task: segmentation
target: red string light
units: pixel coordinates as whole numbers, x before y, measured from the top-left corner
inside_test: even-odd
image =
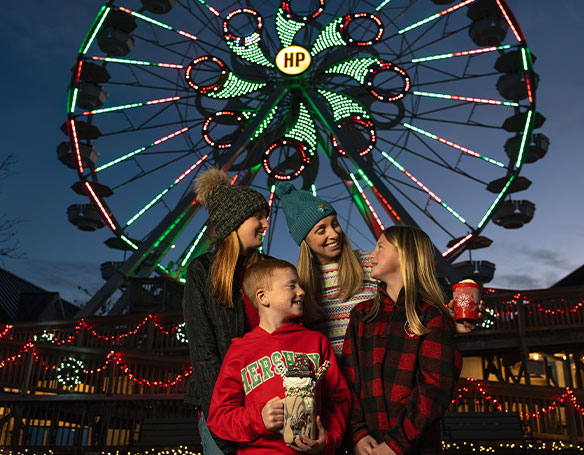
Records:
[[[565,387],[565,392],[553,400],[551,404],[537,411],[531,412],[520,412],[519,414],[522,419],[530,419],[539,418],[557,408],[568,400],[576,410],[584,417],[584,406],[579,404],[573,390],[569,387]],[[487,386],[476,379],[470,378],[468,380],[473,384],[477,391],[482,395],[482,399],[491,403],[495,406],[498,411],[507,413],[512,411],[503,407],[499,400],[488,393]],[[462,387],[457,390],[457,397],[451,401],[455,404],[457,400],[464,400],[469,397],[464,396],[472,391],[467,387]]]

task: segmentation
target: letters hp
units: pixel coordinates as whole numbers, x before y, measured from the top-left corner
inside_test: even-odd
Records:
[[[300,63],[304,61],[306,57],[304,53],[302,52],[285,52],[284,55],[284,68],[293,67],[299,67]]]

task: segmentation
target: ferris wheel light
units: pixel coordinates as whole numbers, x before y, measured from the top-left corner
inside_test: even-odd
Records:
[[[402,34],[407,32],[418,27],[445,15],[455,11],[462,7],[468,5],[476,0],[466,0],[445,10],[413,24],[405,28],[398,31],[398,34]]]
[[[89,182],[85,180],[84,184],[90,194],[91,199],[92,199],[106,220],[112,230],[114,233],[117,229],[108,212],[101,201],[95,193]]]

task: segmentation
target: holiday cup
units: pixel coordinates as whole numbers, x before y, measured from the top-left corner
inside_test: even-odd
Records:
[[[312,364],[307,355],[301,353],[297,355],[293,364],[288,366],[287,371],[283,378],[283,383],[285,391],[284,408],[284,423],[282,431],[284,441],[288,444],[294,444],[295,438],[304,435],[311,439],[316,439],[316,424],[315,420],[316,404],[316,386],[325,374],[330,365],[330,361],[325,361],[314,374]]]
[[[476,323],[478,319],[478,313],[481,289],[481,286],[472,280],[464,280],[455,284],[452,287],[454,297],[455,319],[458,322],[467,322]]]

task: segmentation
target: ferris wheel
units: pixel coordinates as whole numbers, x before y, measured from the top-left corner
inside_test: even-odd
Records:
[[[378,0],[342,1],[320,0],[217,2],[210,0],[129,0],[107,2],[99,11],[80,48],[68,90],[67,119],[62,128],[69,139],[58,146],[59,159],[78,173],[74,190],[90,201],[68,207],[68,219],[83,231],[108,227],[114,236],[105,243],[130,255],[85,311],[91,312],[129,276],[147,277],[155,272],[183,283],[189,262],[208,248],[213,237],[212,227],[192,190],[193,178],[213,165],[224,168],[237,184],[251,185],[265,194],[269,202],[271,227],[263,247],[267,251],[278,242],[278,235],[287,235],[273,190],[278,181],[288,180],[334,203],[348,229],[358,217],[376,237],[390,222],[421,226],[434,240],[443,273],[454,280],[458,273],[450,264],[465,251],[487,246],[492,242],[481,234],[490,221],[514,229],[531,220],[536,206],[527,200],[512,200],[510,195],[527,188],[531,182],[520,174],[524,164],[544,157],[549,143],[545,135],[532,133],[545,119],[535,111],[535,91],[538,81],[531,53],[520,28],[505,0]],[[356,226],[352,239],[364,232]]]

